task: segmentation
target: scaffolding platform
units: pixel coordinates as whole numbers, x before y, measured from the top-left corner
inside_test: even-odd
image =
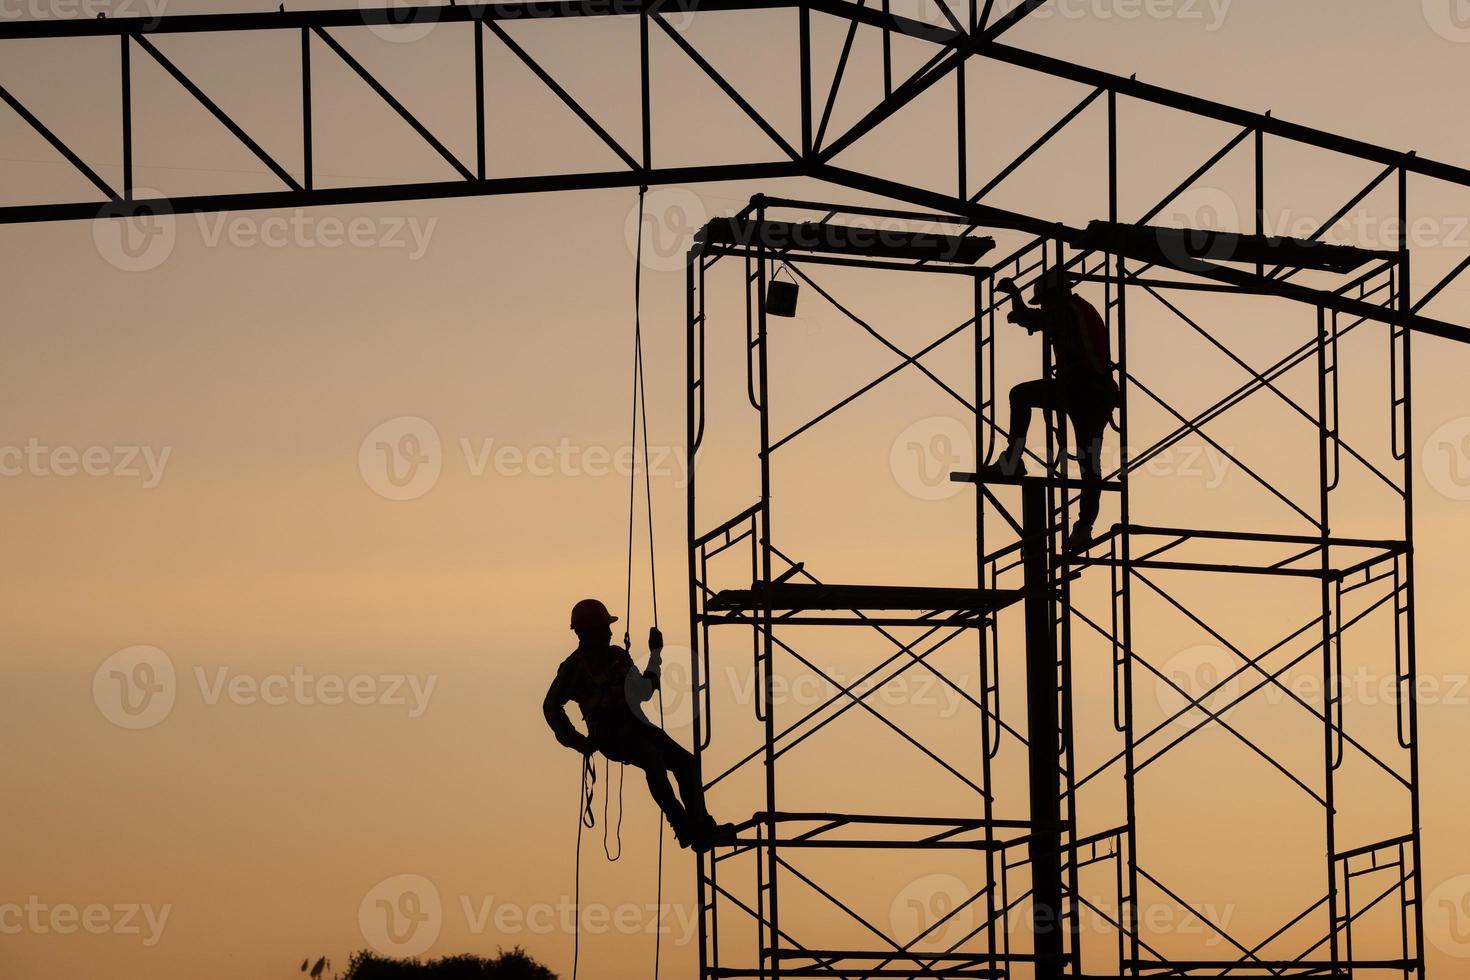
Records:
[[[957,471],[950,474],[950,482],[983,485],[1005,485],[1009,486],[1051,488],[1070,490],[1083,490],[1090,486],[1103,491],[1120,491],[1124,488],[1122,482],[1117,480],[1104,480],[1090,483],[1081,479],[1050,475],[999,476],[995,475],[981,476],[973,471]]]
[[[784,612],[829,611],[912,611],[938,614],[947,612],[983,614],[997,611],[1021,599],[1023,590],[865,585],[857,584],[816,584],[781,582],[741,589],[722,590],[709,600],[707,610],[714,612],[755,612],[767,609]]]
[[[736,826],[735,849],[774,845],[783,847],[808,848],[1003,850],[1024,841],[1030,829],[1030,822],[1019,820],[987,820],[977,817],[932,817],[835,813],[759,812]],[[1006,839],[1000,836],[1002,831],[1019,832]]]

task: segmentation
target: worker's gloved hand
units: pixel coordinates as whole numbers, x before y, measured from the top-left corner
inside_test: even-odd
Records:
[[[651,627],[649,635],[649,647],[651,652],[655,654],[660,653],[664,646],[664,640],[661,631],[656,627]]]

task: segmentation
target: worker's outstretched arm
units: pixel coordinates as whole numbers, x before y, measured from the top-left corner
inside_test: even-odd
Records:
[[[1021,326],[1031,334],[1043,329],[1046,323],[1046,316],[1042,310],[1030,307],[1025,302],[1020,290],[1012,279],[1007,278],[999,281],[996,285],[996,289],[1008,295],[1013,306],[1007,317],[1008,321]]]
[[[655,627],[650,630],[649,641],[650,655],[646,669],[641,674],[642,683],[629,683],[629,690],[640,703],[650,700],[660,688],[662,663],[661,658],[664,641],[660,630]]]
[[[543,701],[543,713],[558,742],[565,746],[586,754],[591,751],[590,743],[586,735],[576,729],[566,711],[565,705],[571,700],[570,693],[572,666],[569,662],[562,664]]]

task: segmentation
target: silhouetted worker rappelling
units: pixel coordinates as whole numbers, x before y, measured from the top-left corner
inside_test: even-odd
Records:
[[[1010,296],[1013,308],[1006,319],[1033,332],[1041,331],[1050,345],[1054,356],[1054,376],[1017,384],[1010,392],[1010,425],[1007,448],[998,461],[980,469],[979,478],[1026,476],[1023,454],[1033,409],[1063,412],[1071,420],[1084,488],[1081,494],[1078,520],[1067,542],[1070,554],[1086,549],[1093,539],[1093,526],[1098,513],[1102,479],[1101,454],[1103,436],[1122,395],[1112,376],[1108,327],[1094,306],[1073,292],[1063,270],[1054,267],[1038,277],[1032,294],[1036,305],[1028,307],[1013,279],[1002,279],[996,287]]]
[[[598,599],[583,599],[572,608],[571,627],[580,639],[577,649],[562,662],[542,706],[548,723],[560,743],[587,755],[600,751],[608,759],[644,770],[652,796],[666,816],[681,846],[701,850],[734,837],[733,825],[715,823],[706,808],[694,757],[645,715],[642,706],[659,690],[663,639],[658,627],[650,629],[648,667],[639,673],[628,651],[611,644],[611,624],[617,620]],[[567,702],[577,702],[587,729],[586,735],[576,729],[564,709]],[[674,793],[669,774],[678,782],[679,796]]]

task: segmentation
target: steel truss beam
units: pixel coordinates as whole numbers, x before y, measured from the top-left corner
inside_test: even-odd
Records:
[[[118,101],[123,107],[123,182],[117,189],[15,95],[0,86],[0,98],[104,196],[96,200],[56,200],[41,204],[0,206],[0,223],[71,220],[145,213],[288,208],[710,181],[814,177],[966,216],[993,227],[1012,227],[1061,238],[1039,221],[984,208],[983,198],[1099,97],[1131,99],[1240,127],[1242,131],[1216,159],[1248,136],[1279,138],[1384,166],[1386,171],[1342,210],[1344,214],[1392,171],[1470,187],[1469,169],[1287,121],[1006,45],[999,38],[1043,4],[1043,0],[1025,0],[992,22],[990,5],[966,4],[958,16],[948,0],[933,0],[943,22],[933,23],[847,0],[516,0],[504,3],[75,20],[13,21],[0,24],[0,45],[30,40],[116,37],[122,54]],[[633,17],[662,32],[762,131],[779,158],[716,162],[703,166],[666,168],[653,159],[654,122],[648,111],[649,50],[645,39],[636,68],[643,87],[640,147],[626,148],[506,30],[519,20],[558,21]],[[956,192],[925,191],[833,168],[840,154],[973,59],[987,59],[1078,83],[1091,93],[1008,167],[971,196],[965,192],[963,85],[956,88],[959,177]],[[134,198],[130,50],[137,47],[156,60],[283,184],[282,191],[202,194],[166,200]],[[457,173],[459,179],[316,189],[310,163],[314,121],[311,63],[312,36],[350,67]],[[158,48],[154,38],[294,31],[302,37],[302,173],[292,173],[253,139]],[[487,130],[482,29],[498,38],[627,165],[627,169],[588,174],[488,175],[485,168]],[[465,82],[476,87],[476,161],[460,161],[330,32],[439,24],[475,32],[475,67]],[[802,138],[790,141],[666,19],[673,14],[729,12],[755,16],[782,9],[800,15]],[[893,86],[889,59],[884,59],[885,96],[859,120],[827,141],[831,110],[849,67],[847,52],[860,25],[882,31],[886,51],[892,33],[933,44],[935,56],[910,78]],[[813,13],[848,22],[849,32],[818,121],[809,23]],[[1469,335],[1451,325],[1418,316],[1410,327],[1465,341]],[[1470,257],[1403,313],[1411,317],[1470,266]],[[1240,290],[1262,285],[1226,267],[1211,276]]]

